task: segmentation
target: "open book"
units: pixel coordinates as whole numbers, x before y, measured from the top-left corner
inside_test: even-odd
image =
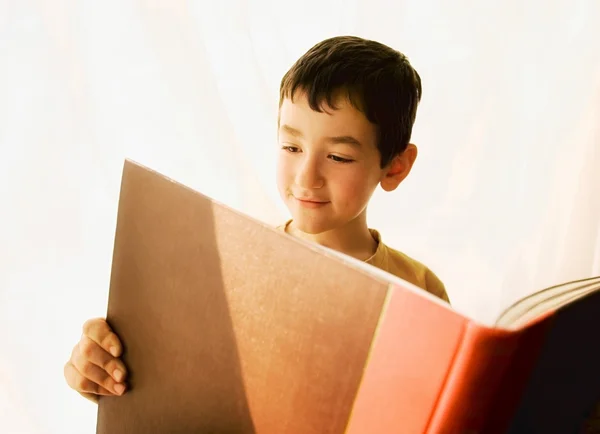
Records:
[[[107,319],[125,345],[124,360],[129,369],[130,391],[121,397],[102,397],[99,403],[97,433],[140,433],[380,434],[393,433],[530,433],[577,432],[593,412],[600,397],[600,278],[571,282],[535,293],[517,302],[503,313],[495,324],[481,324],[454,311],[449,305],[409,283],[369,265],[327,249],[295,239],[138,164],[126,160],[123,173],[114,250]]]

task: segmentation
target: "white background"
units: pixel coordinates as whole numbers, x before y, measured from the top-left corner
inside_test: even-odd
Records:
[[[67,388],[61,372],[86,318],[105,315],[121,167],[127,156],[274,225],[287,217],[274,188],[275,131],[279,80],[295,59],[321,38],[347,33],[380,40],[406,53],[423,79],[424,95],[413,137],[421,152],[413,172],[394,194],[377,192],[370,210],[370,225],[382,231],[385,242],[428,264],[444,281],[456,310],[488,321],[513,300],[543,286],[600,273],[600,2],[593,0],[450,2],[415,0],[222,1],[217,2],[132,1],[0,0],[0,433],[94,433],[96,407]]]

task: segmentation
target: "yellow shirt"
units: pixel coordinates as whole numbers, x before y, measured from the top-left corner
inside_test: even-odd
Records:
[[[442,282],[430,269],[421,263],[403,253],[389,247],[382,242],[379,232],[373,229],[369,229],[373,237],[378,242],[378,246],[374,255],[365,261],[369,264],[388,272],[419,287],[432,294],[449,303],[449,298]]]
[[[449,303],[449,298],[446,292],[444,284],[441,281],[431,270],[421,263],[400,252],[389,247],[381,241],[381,236],[377,230],[370,229],[371,234],[378,244],[375,254],[364,262],[383,270],[415,285]],[[288,223],[277,227],[281,230],[285,230],[291,221],[286,222]]]

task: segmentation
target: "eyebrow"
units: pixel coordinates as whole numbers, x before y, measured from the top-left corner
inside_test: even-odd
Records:
[[[358,147],[362,147],[361,142],[353,136],[347,135],[339,136],[328,137],[325,141],[336,144],[348,144],[352,146]],[[286,124],[282,124],[280,129],[289,134],[295,137],[299,138],[303,138],[304,136],[301,131]]]

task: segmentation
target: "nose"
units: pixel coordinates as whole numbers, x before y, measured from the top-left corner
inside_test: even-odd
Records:
[[[307,189],[317,189],[323,187],[324,183],[324,179],[321,172],[319,163],[315,159],[308,156],[305,156],[300,164],[296,173],[295,182],[299,187]]]

